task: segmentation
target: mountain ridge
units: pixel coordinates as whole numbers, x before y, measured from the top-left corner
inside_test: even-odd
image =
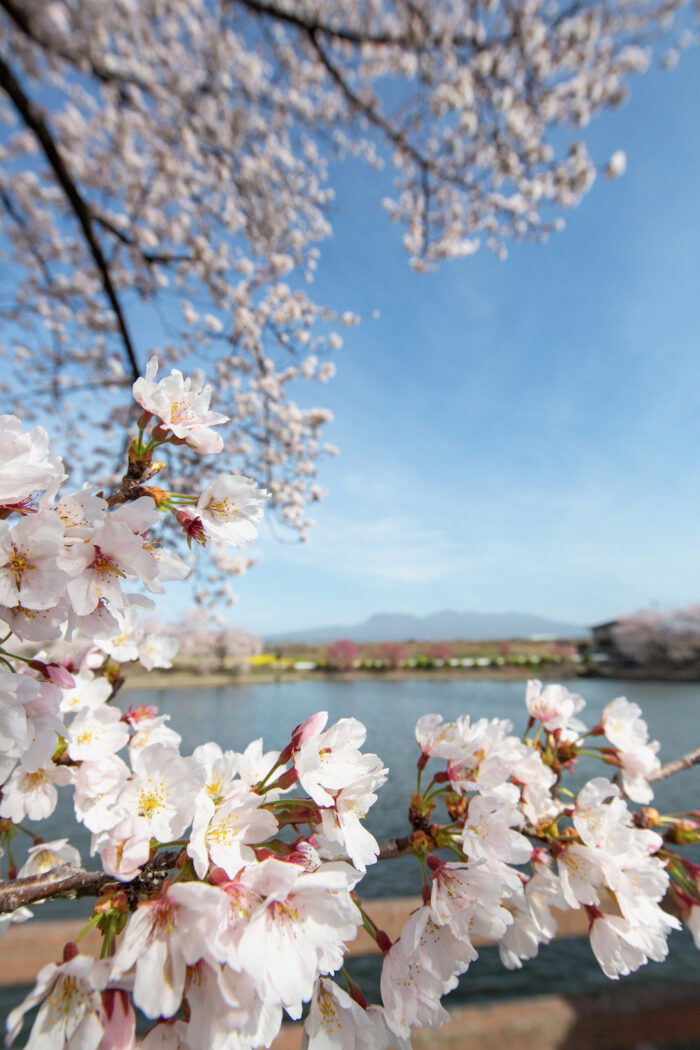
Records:
[[[533,614],[516,612],[486,613],[446,609],[420,617],[414,614],[383,612],[373,614],[361,623],[272,632],[263,639],[268,644],[295,642],[309,644],[329,643],[343,637],[356,642],[409,641],[424,641],[428,642],[453,640],[478,641],[528,638],[534,635],[548,635],[558,638],[582,637],[588,635],[588,628]]]

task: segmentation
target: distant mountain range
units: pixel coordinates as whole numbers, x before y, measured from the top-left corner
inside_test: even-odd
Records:
[[[265,644],[292,642],[308,644],[324,644],[345,637],[357,643],[393,641],[503,640],[541,635],[563,638],[585,637],[588,633],[588,628],[526,613],[509,612],[503,613],[483,613],[468,611],[443,610],[423,617],[401,613],[378,613],[357,625],[337,625],[276,633],[265,637]]]

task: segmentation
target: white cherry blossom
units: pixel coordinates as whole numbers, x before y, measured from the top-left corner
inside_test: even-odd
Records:
[[[619,697],[610,702],[605,706],[601,718],[601,724],[607,737],[613,745],[623,751],[629,751],[639,744],[646,745],[648,740],[648,731],[646,723],[641,716],[642,712],[638,705],[630,702],[624,697]]]
[[[463,828],[462,837],[463,851],[472,858],[518,864],[525,863],[530,859],[532,848],[528,839],[518,831],[514,830],[513,825],[522,824],[522,818],[517,807],[510,802],[496,795],[474,797],[469,804],[468,815]]]
[[[68,864],[76,868],[80,868],[81,860],[79,851],[68,843],[68,838],[62,838],[32,846],[28,851],[27,859],[18,872],[18,877],[21,878],[36,874],[42,874],[62,864]]]
[[[506,874],[504,878],[502,869],[494,869],[484,864],[468,864],[440,861],[433,856],[429,862],[431,870],[431,905],[433,913],[439,922],[449,925],[455,936],[467,944],[475,933],[499,941],[512,921],[511,913],[501,905],[501,897],[509,895],[521,885],[517,876]]]
[[[232,878],[238,870],[255,859],[255,855],[249,844],[259,844],[274,835],[278,828],[277,819],[268,811],[260,808],[265,799],[248,791],[248,787],[240,783],[228,789],[226,797],[217,805],[211,798],[200,798],[195,812],[190,841],[187,848],[188,855],[192,857],[197,875],[202,879],[206,876],[210,860],[225,871]]]
[[[25,1013],[40,1004],[25,1050],[97,1050],[104,1031],[100,1018],[101,1006],[101,991],[108,981],[109,963],[78,954],[60,965],[49,963],[39,972],[35,986],[23,1002],[10,1013],[7,1020],[7,1044],[11,1046],[21,1030]]]
[[[128,727],[122,719],[121,713],[118,709],[105,705],[93,709],[84,708],[76,715],[67,731],[67,748],[70,758],[76,761],[96,762],[115,754],[128,743],[129,737]]]
[[[194,815],[194,799],[204,783],[205,775],[199,763],[182,757],[176,749],[160,744],[155,744],[132,755],[133,776],[125,783],[118,797],[116,804],[126,815],[142,817],[146,822],[152,836],[163,842],[175,840],[184,832],[191,823]]]
[[[49,609],[56,604],[66,588],[69,578],[57,562],[57,557],[63,546],[63,526],[55,515],[47,511],[24,517],[12,527],[5,521],[0,521],[0,603],[11,608],[20,605],[27,609]]]
[[[360,875],[345,864],[327,864],[312,872],[306,872],[296,865],[271,858],[245,870],[241,878],[246,885],[265,898],[251,914],[238,946],[240,965],[257,983],[264,999],[281,1004],[294,1019],[300,1016],[302,1003],[310,999],[317,976],[335,972],[342,963],[345,942],[354,939],[361,916],[348,894]]]
[[[594,917],[590,931],[591,946],[603,972],[612,980],[635,971],[650,959],[661,961],[666,957],[668,950],[666,935],[631,923],[622,916],[599,914]]]
[[[150,857],[151,836],[148,821],[141,816],[130,815],[122,819],[120,811],[116,810],[108,828],[92,834],[91,853],[99,852],[102,865],[106,873],[121,881],[127,882],[133,880],[139,873]]]
[[[630,702],[623,696],[612,701],[604,708],[601,720],[601,724],[607,737],[617,750],[622,772],[623,787],[628,797],[639,803],[645,804],[653,800],[653,792],[648,779],[661,767],[657,756],[659,741],[648,742],[648,731],[646,723],[641,716],[642,712],[638,705]]]
[[[98,762],[82,761],[73,776],[74,793],[73,797],[76,819],[94,833],[105,831],[115,826],[122,818],[122,813],[115,803],[130,773],[129,767],[117,754],[109,754],[101,757]]]
[[[221,474],[202,492],[195,509],[202,523],[206,538],[214,538],[236,547],[248,546],[257,537],[258,527],[262,519],[264,502],[269,499],[269,493],[258,487],[252,479],[239,475]]]
[[[406,1039],[410,1036],[410,1029],[416,1027],[440,1028],[449,1019],[449,1015],[439,1001],[447,989],[444,980],[423,965],[410,946],[401,937],[384,956],[381,978],[381,993],[386,1023],[395,1034]]]
[[[0,816],[9,818],[15,823],[23,822],[25,816],[32,820],[41,820],[47,818],[55,809],[58,799],[57,786],[64,785],[71,781],[71,772],[65,767],[50,765],[30,771],[18,766],[3,785],[0,803]]]
[[[112,685],[106,678],[93,675],[89,670],[85,669],[74,675],[74,687],[62,690],[61,712],[65,714],[76,713],[84,708],[94,710],[102,706],[108,699],[112,692]]]
[[[148,579],[152,572],[153,562],[149,552],[144,550],[142,540],[124,523],[109,519],[93,533],[90,539],[71,546],[59,559],[60,566],[72,577],[65,587],[76,614],[82,617],[93,612],[101,601],[107,602],[112,610],[124,610],[126,603],[120,581],[126,577]]]
[[[442,980],[445,992],[457,985],[456,978],[467,970],[469,966],[478,956],[469,938],[457,935],[451,925],[442,923],[431,905],[425,905],[413,912],[401,930],[401,939],[404,943],[406,951],[427,971]]]
[[[21,420],[15,415],[0,415],[0,505],[19,505],[37,491],[48,489],[55,491],[66,477],[61,459],[49,453],[49,440],[46,430],[39,426],[24,433]]]
[[[202,388],[193,387],[192,380],[184,377],[179,370],[173,369],[170,375],[155,383],[155,377],[158,370],[158,360],[153,356],[148,363],[145,378],[138,378],[133,386],[133,397],[146,411],[155,415],[162,421],[164,427],[201,454],[220,452],[223,448],[223,438],[209,428],[228,422],[228,417],[210,410],[212,387],[208,385]]]
[[[134,968],[133,1000],[149,1018],[172,1017],[179,1009],[185,985],[186,968],[204,956],[210,932],[205,916],[216,914],[220,890],[202,883],[186,883],[168,887],[156,899],[142,903],[130,918],[111,965],[111,976],[118,979]],[[210,913],[197,908],[202,902],[209,903]]]
[[[376,791],[386,782],[388,772],[377,755],[361,755],[357,768],[357,779],[346,788],[342,788],[336,793],[333,808],[321,808],[321,833],[325,844],[338,843],[355,868],[363,873],[368,865],[375,863],[379,852],[379,847],[373,835],[364,827],[363,822],[369,809],[377,799]]]
[[[570,908],[576,909],[582,905],[598,905],[600,901],[598,890],[605,885],[614,885],[619,875],[619,869],[610,853],[600,848],[595,849],[584,845],[573,843],[565,846],[557,858],[559,875],[561,882],[563,896]]]
[[[366,737],[366,728],[355,718],[343,718],[328,729],[311,733],[303,741],[294,755],[294,766],[302,786],[319,806],[332,806],[334,801],[334,793],[350,786],[361,775],[361,754],[359,750]]]
[[[379,1044],[376,1039],[376,1027],[372,1017],[335,983],[325,978],[319,978],[312,996],[308,1015],[305,1022],[303,1044],[304,1050],[376,1050]]]
[[[586,726],[574,716],[586,705],[582,697],[569,691],[565,686],[551,683],[543,687],[541,681],[531,680],[527,682],[526,699],[526,706],[531,717],[540,721],[546,730],[552,732],[556,730],[574,730],[578,732],[585,732]]]

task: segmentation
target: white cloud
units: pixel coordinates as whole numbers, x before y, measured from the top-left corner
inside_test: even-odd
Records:
[[[467,558],[462,550],[449,539],[445,531],[394,515],[371,520],[326,517],[314,529],[312,542],[302,547],[286,547],[284,560],[302,563],[308,567],[323,568],[334,573],[368,577],[412,584],[426,584],[449,576],[463,576],[474,564],[474,559]],[[269,561],[275,560],[275,549],[269,548],[265,553]]]

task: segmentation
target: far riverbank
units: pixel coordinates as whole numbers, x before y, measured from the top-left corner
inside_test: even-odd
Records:
[[[425,670],[406,668],[378,672],[359,670],[339,672],[315,671],[263,671],[234,673],[230,671],[200,673],[188,670],[154,671],[147,673],[127,670],[124,689],[151,689],[162,690],[174,688],[201,689],[235,685],[244,686],[305,681],[360,681],[367,680],[400,681],[526,681],[532,678],[548,681],[569,680],[583,675],[581,664],[562,662],[557,664],[523,667],[519,666],[464,668],[444,668]]]

